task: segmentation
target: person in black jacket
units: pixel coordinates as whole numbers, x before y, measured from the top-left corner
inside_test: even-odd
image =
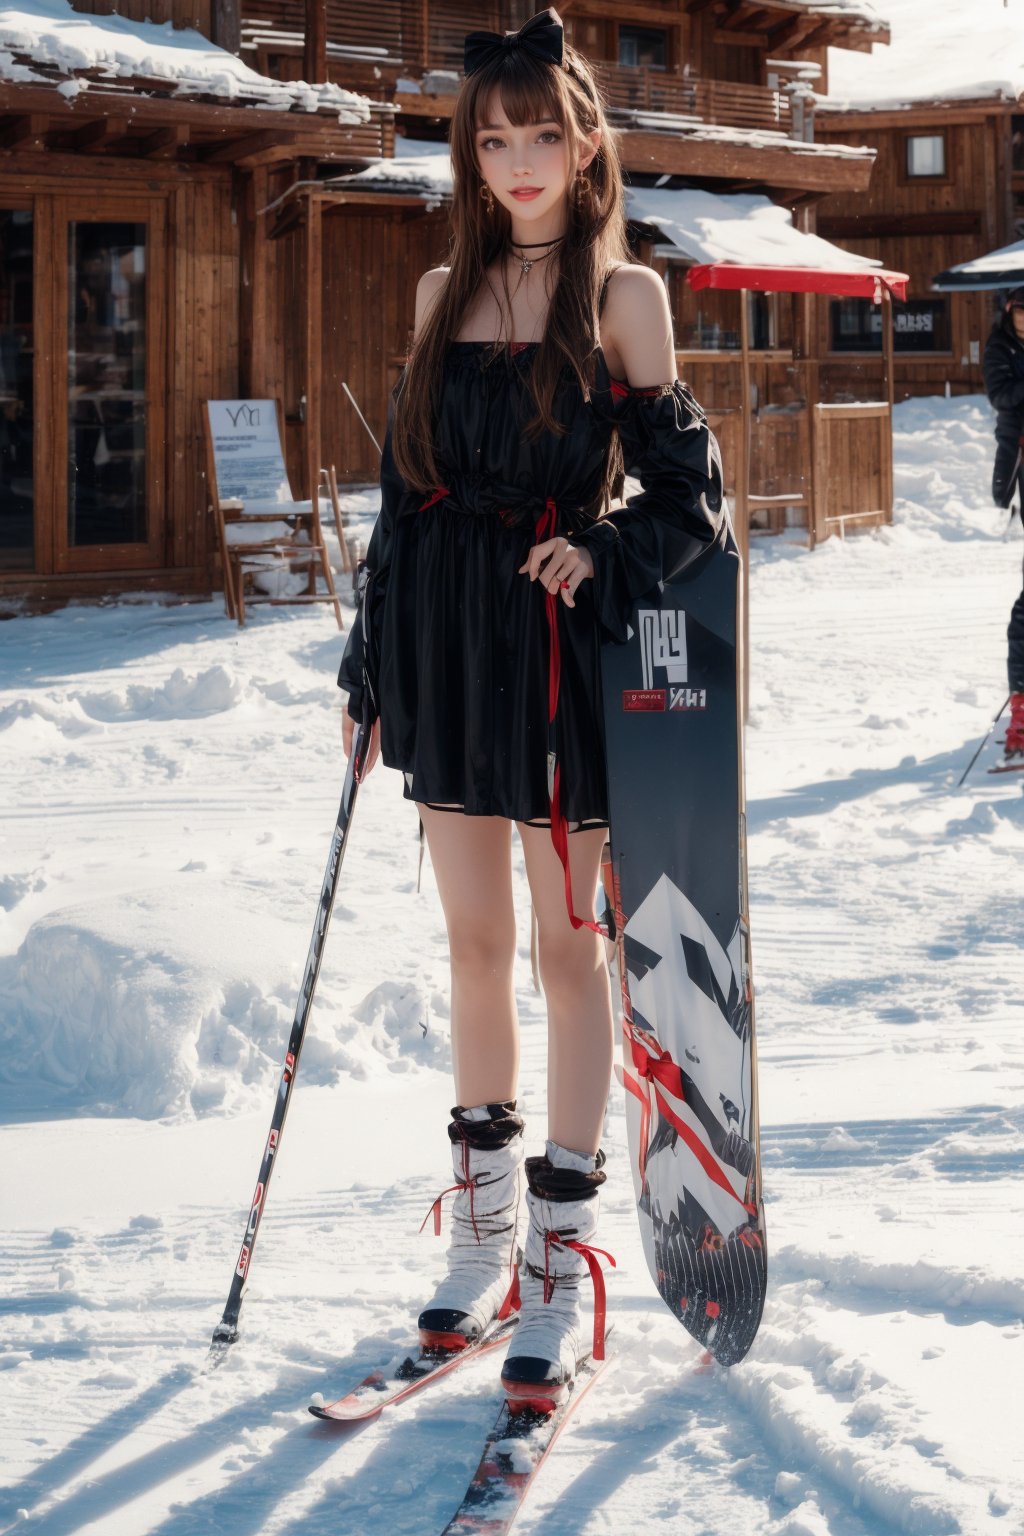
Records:
[[[1017,494],[1024,498],[1024,286],[1010,292],[999,320],[993,328],[985,347],[983,369],[986,393],[997,414],[995,434],[997,445],[992,484],[993,500],[1001,507],[1008,508]],[[1010,721],[1006,738],[1005,755],[1007,760],[1024,761],[1024,593],[1023,589],[1012,608],[1008,629],[1008,677],[1010,693]]]

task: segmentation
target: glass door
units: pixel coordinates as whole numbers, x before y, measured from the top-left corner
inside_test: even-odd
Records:
[[[34,358],[35,354],[33,294],[34,227],[32,209],[0,208],[0,571],[32,570],[35,563],[35,514],[33,444]]]
[[[164,564],[164,401],[159,382],[165,371],[165,328],[163,324],[165,210],[162,202],[126,199],[79,206],[71,199],[60,199],[56,227],[56,249],[64,258],[58,281],[57,338],[65,357],[59,353],[56,385],[55,487],[64,479],[53,508],[55,565],[59,571],[85,571],[155,567]]]

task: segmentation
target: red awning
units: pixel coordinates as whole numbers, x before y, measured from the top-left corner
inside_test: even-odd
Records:
[[[694,265],[686,274],[692,289],[753,290],[767,292],[804,292],[846,297],[858,297],[880,302],[883,285],[895,299],[906,300],[907,274],[880,269],[826,269],[791,267],[747,266],[729,263]]]

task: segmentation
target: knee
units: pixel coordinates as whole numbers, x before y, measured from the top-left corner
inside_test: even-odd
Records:
[[[592,985],[604,966],[603,939],[588,929],[570,930],[553,935],[545,934],[543,927],[539,934],[538,954],[540,974],[546,997],[550,1001],[570,1004]]]
[[[482,978],[508,975],[512,971],[515,954],[515,927],[491,923],[463,922],[449,930],[449,944],[452,967],[464,974],[472,974]]]

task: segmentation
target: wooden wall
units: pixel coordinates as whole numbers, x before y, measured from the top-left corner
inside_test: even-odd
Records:
[[[73,10],[96,15],[116,14],[132,21],[150,21],[159,25],[169,21],[176,27],[197,29],[207,37],[212,36],[214,0],[74,0]]]
[[[389,391],[396,380],[411,341],[416,287],[422,273],[444,261],[448,251],[447,217],[443,212],[409,217],[409,212],[343,206],[325,214],[323,223],[324,325],[324,386],[320,409],[324,463],[335,462],[340,482],[375,482],[379,477],[380,459],[341,384],[346,381],[379,442],[383,439]]]
[[[886,267],[909,273],[908,299],[939,299],[930,286],[937,272],[1012,240],[1008,114],[977,115],[958,122],[948,111],[927,117],[917,112],[876,127],[871,114],[843,115],[837,127],[830,126],[830,113],[818,114],[816,138],[823,142],[864,143],[878,152],[870,188],[865,196],[835,195],[824,200],[817,208],[817,232],[848,250],[880,259]],[[983,389],[980,358],[993,319],[992,299],[986,294],[948,295],[949,350],[934,353],[897,351],[895,367],[897,398],[942,392],[948,382],[954,394]],[[818,345],[822,359],[822,399],[865,398],[873,380],[881,387],[881,356],[831,353],[828,306],[820,307]],[[945,133],[947,174],[940,178],[908,178],[905,173],[907,135]]]

